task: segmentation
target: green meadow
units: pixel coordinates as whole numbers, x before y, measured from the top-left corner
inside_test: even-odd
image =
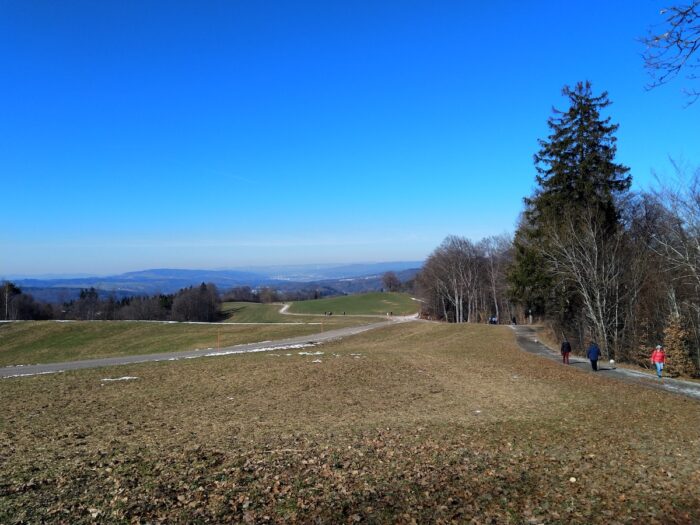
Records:
[[[420,303],[412,299],[407,293],[374,292],[370,293],[333,297],[292,303],[289,312],[303,314],[324,314],[324,312],[331,312],[335,315],[342,315],[344,311],[346,315],[385,315],[390,312],[394,315],[409,315],[417,313],[420,309]]]

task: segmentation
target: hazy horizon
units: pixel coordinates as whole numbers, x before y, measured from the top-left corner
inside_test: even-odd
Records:
[[[162,267],[138,268],[111,273],[58,273],[28,274],[16,274],[0,275],[0,280],[40,279],[40,280],[61,279],[97,278],[152,271],[172,270],[179,271],[224,272],[248,272],[253,273],[266,271],[270,272],[284,270],[288,272],[295,270],[328,269],[358,266],[387,265],[413,265],[417,268],[423,265],[423,260],[413,261],[370,261],[323,263],[291,264],[254,265],[211,268]]]

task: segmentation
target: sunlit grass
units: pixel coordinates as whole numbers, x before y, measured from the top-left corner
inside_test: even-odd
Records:
[[[420,304],[405,293],[370,293],[333,297],[316,300],[293,302],[289,311],[294,313],[309,314],[322,314],[326,312],[331,312],[335,315],[340,315],[344,313],[348,315],[385,315],[389,313],[396,315],[409,315],[419,312]]]
[[[519,351],[508,327],[411,323],[392,326],[314,348],[315,356],[288,351],[137,365],[1,381],[0,450],[4,478],[0,498],[0,522],[89,522],[96,516],[104,521],[193,522],[400,522],[555,523],[698,523],[700,498],[694,488],[700,475],[700,404],[688,399],[581,371]],[[138,379],[108,382],[102,379],[126,376]]]

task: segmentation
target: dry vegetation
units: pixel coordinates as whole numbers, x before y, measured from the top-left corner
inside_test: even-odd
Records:
[[[700,481],[700,405],[696,401],[574,370],[518,351],[508,327],[414,323],[394,326],[318,347],[323,356],[256,354],[182,362],[149,364],[0,381],[3,410],[0,419],[0,523],[160,522],[170,523],[225,522],[363,522],[588,523],[699,523],[700,497],[695,489]],[[138,380],[105,382],[103,378],[138,376]]]

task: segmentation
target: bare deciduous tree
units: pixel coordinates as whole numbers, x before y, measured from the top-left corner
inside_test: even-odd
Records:
[[[495,312],[495,317],[500,320],[502,312],[501,313],[500,302],[506,295],[506,283],[504,277],[507,263],[509,262],[508,254],[512,244],[511,239],[505,235],[488,237],[480,242],[480,246],[483,251],[485,259],[486,276],[488,281]]]
[[[656,193],[656,197],[662,202],[671,213],[659,225],[659,230],[654,237],[655,243],[651,247],[666,258],[673,272],[679,279],[691,279],[700,289],[700,168],[688,179],[685,175],[684,170],[677,163],[673,163],[676,175],[675,188],[667,184],[661,187]]]
[[[582,300],[586,317],[589,322],[590,336],[597,341],[608,358],[613,358],[620,344],[619,329],[621,325],[622,307],[626,290],[622,287],[624,267],[623,250],[623,231],[608,232],[596,211],[589,209],[576,218],[570,216],[562,218],[561,222],[548,224],[548,242],[542,246],[542,252],[550,267],[551,273],[561,284],[572,284]]]
[[[449,236],[443,242],[429,257],[417,278],[425,303],[425,309],[429,315],[457,323],[482,321],[493,315],[494,311],[498,314],[505,295],[504,253],[510,249],[510,241],[504,238],[494,238],[477,243],[458,236]]]
[[[661,10],[661,14],[666,17],[664,26],[661,31],[650,31],[649,35],[642,41],[648,46],[644,55],[645,66],[653,79],[648,87],[653,88],[666,83],[680,74],[684,69],[687,73],[687,80],[698,80],[696,68],[700,67],[700,56],[697,52],[700,48],[700,0],[693,0],[688,3],[669,7]],[[700,96],[700,88],[689,87],[684,90],[689,97],[689,104],[695,102]]]
[[[674,298],[669,307],[672,314],[684,317],[692,328],[690,336],[694,341],[694,362],[700,370],[700,168],[688,175],[688,170],[674,162],[675,177],[671,183],[668,178],[653,195],[664,209],[665,213],[654,232],[649,248],[664,260],[666,273],[670,276],[670,281],[667,285],[667,296]]]
[[[382,281],[384,287],[387,291],[391,292],[395,292],[399,290],[401,286],[401,282],[394,271],[390,271],[383,274]]]

